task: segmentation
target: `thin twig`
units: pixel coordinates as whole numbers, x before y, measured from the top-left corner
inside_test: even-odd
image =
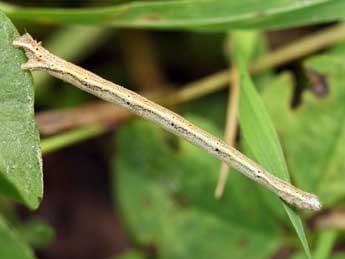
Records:
[[[161,87],[167,85],[162,68],[159,62],[157,55],[155,43],[150,37],[148,32],[140,30],[125,30],[121,32],[120,41],[129,78],[133,80],[133,85],[140,87],[140,91],[157,91]]]
[[[262,185],[272,191],[282,199],[288,203],[302,209],[321,210],[321,204],[317,197],[313,194],[305,192],[301,190],[273,175],[255,162],[213,135],[201,129],[174,112],[155,103],[142,96],[119,85],[106,80],[93,73],[60,58],[54,55],[44,48],[27,33],[22,36],[13,42],[13,46],[17,48],[24,48],[28,61],[20,66],[24,70],[34,70],[45,71],[52,75],[100,98],[107,101],[118,105],[142,117],[159,125],[168,131],[186,140],[203,149],[236,169],[245,176]]]
[[[276,66],[285,64],[293,60],[309,54],[331,45],[341,40],[345,39],[345,24],[340,24],[312,34],[300,40],[293,42],[287,46],[276,50],[268,54],[261,57],[250,66],[252,74],[258,74]],[[221,89],[230,83],[228,70],[224,70],[185,85],[178,91],[162,95],[164,97],[155,99],[155,100],[168,106],[191,100],[211,93]],[[109,110],[109,121],[111,116],[115,122],[117,119],[117,114],[113,110]],[[58,133],[60,128],[56,126],[56,130],[51,130],[49,134]],[[83,126],[94,124],[91,120],[87,123],[81,124]],[[97,109],[94,110],[89,112],[97,113]],[[51,127],[48,125],[42,125],[42,127]],[[75,128],[71,124],[69,128]],[[46,124],[50,123],[46,120]],[[70,120],[66,117],[67,120]]]
[[[238,123],[238,113],[239,93],[240,83],[238,70],[234,67],[229,72],[231,79],[230,78],[231,83],[229,86],[229,93],[227,109],[227,117],[226,121],[225,134],[224,138],[225,142],[231,146],[235,147],[235,142]],[[222,162],[218,181],[217,186],[215,190],[215,196],[217,199],[221,198],[225,187],[229,172],[229,167],[227,163]]]
[[[79,61],[87,55],[88,55],[101,44],[105,42],[105,40],[109,38],[110,34],[108,29],[100,27],[86,26],[70,26],[59,30],[55,32],[48,40],[47,44],[49,48],[54,50],[54,52],[63,57],[69,60],[73,60],[75,62]],[[49,86],[49,80],[53,79],[45,73],[36,73],[33,75],[35,84],[35,100],[42,104],[46,103],[50,104],[57,97],[54,95],[50,95]],[[68,45],[63,43],[68,42]]]
[[[46,111],[38,113],[35,118],[36,122],[41,134],[46,136],[55,134],[62,131],[69,130],[75,128],[88,126],[93,125],[102,125],[102,127],[109,128],[115,124],[116,124],[134,115],[125,110],[106,102],[99,102],[91,103],[87,104],[80,107],[70,109],[54,110]]]
[[[249,69],[251,74],[255,75],[260,73],[303,57],[325,48],[343,40],[345,40],[345,24],[341,23],[327,28],[321,31],[316,32],[306,37],[290,43],[288,46],[280,48],[267,54],[259,58],[250,65]],[[203,96],[224,88],[228,85],[229,81],[228,70],[223,70],[218,72],[184,86],[182,90],[178,94],[179,101],[183,102]]]
[[[76,129],[74,128],[96,125],[102,126],[108,130],[117,124],[136,115],[120,107],[115,106],[108,102],[98,101],[96,102],[88,103],[79,107],[66,109],[50,110],[37,113],[35,117],[36,122],[41,134],[45,136],[53,135],[66,130]],[[143,93],[143,95],[157,102],[167,106],[171,106],[175,104],[175,100],[171,98],[166,98],[166,93],[169,89],[165,89],[164,92],[158,91],[154,93]]]

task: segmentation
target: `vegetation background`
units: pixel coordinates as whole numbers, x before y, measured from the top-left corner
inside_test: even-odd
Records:
[[[0,258],[8,259],[107,258],[119,259],[216,258],[252,259],[265,258],[327,258],[336,259],[345,258],[344,234],[345,224],[345,163],[345,89],[344,85],[345,63],[345,0],[232,0],[128,1],[123,0],[53,1],[0,1],[0,194]],[[12,41],[21,34],[26,30],[53,53],[168,106],[203,128],[222,138],[225,134],[231,137],[234,145],[276,175],[307,191],[317,194],[324,206],[321,212],[299,211],[286,205],[273,194],[231,169],[223,197],[214,199],[221,163],[203,151],[149,123],[43,73],[21,72],[20,65],[26,61],[22,51],[12,48]],[[43,159],[43,173],[40,167],[40,146]]]

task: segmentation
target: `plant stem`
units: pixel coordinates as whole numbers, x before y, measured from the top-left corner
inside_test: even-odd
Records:
[[[345,40],[345,23],[340,23],[342,24],[335,25],[293,42],[287,46],[283,47],[271,52],[270,53],[259,58],[250,65],[249,69],[251,74],[255,75],[305,56],[330,46],[342,40]],[[186,85],[179,92],[176,98],[181,102],[188,101],[211,93],[226,87],[229,81],[228,72],[227,70],[223,70]]]
[[[340,41],[345,40],[345,24],[341,23],[327,28],[323,30],[314,33],[309,36],[305,37],[294,42],[285,47],[280,48],[260,58],[250,66],[250,71],[253,75],[267,70],[287,63],[293,60],[301,58],[325,48],[330,46]]]
[[[87,55],[89,55],[91,50],[103,43],[110,35],[109,30],[101,27],[85,26],[71,26],[59,30],[53,34],[53,35],[47,42],[47,48],[51,49],[51,50],[64,58],[75,62],[79,61]],[[33,74],[34,81],[35,85],[35,98],[40,104],[44,103],[51,104],[52,100],[55,100],[56,96],[50,94],[48,82],[53,78],[46,73],[39,72]]]
[[[254,75],[283,64],[285,64],[293,60],[307,55],[334,44],[345,39],[345,24],[341,23],[333,26],[292,43],[285,47],[276,50],[258,59],[250,67],[250,72]],[[166,102],[169,104],[176,104],[194,99],[211,93],[221,89],[230,83],[227,69],[221,71],[201,79],[185,85],[181,90],[165,97]],[[49,143],[49,152],[76,143],[75,138],[71,138],[72,142],[66,141],[62,143],[50,140],[53,138],[57,138],[61,135],[42,140],[42,143]],[[86,139],[95,136],[104,132],[105,128],[103,130],[95,131],[94,134],[83,134],[77,139],[82,142],[82,138]],[[63,133],[62,136],[68,133]],[[72,132],[78,132],[76,130]],[[58,145],[55,148],[54,145]]]
[[[56,136],[51,137],[41,141],[41,146],[42,154],[46,155],[47,154],[73,144],[81,142],[85,140],[99,135],[103,133],[107,130],[106,127],[98,126],[94,125],[96,126],[91,126],[80,128],[63,133]]]
[[[227,114],[225,132],[225,136],[224,138],[225,142],[232,146],[235,146],[236,135],[238,123],[238,115],[239,93],[240,83],[239,78],[239,74],[238,70],[234,67],[235,68],[229,69],[229,74],[231,79],[231,85],[229,85],[229,94],[227,108]],[[225,187],[229,172],[229,167],[226,163],[222,162],[218,182],[215,191],[215,196],[217,199],[221,198]]]
[[[37,113],[35,119],[41,135],[46,136],[56,134],[60,132],[77,128],[94,125],[103,125],[109,128],[109,127],[118,123],[123,120],[127,120],[132,114],[110,103],[97,101],[98,102],[92,102],[75,108],[69,109],[64,109],[50,110]]]

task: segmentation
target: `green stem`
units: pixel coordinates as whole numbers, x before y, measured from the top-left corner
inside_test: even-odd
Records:
[[[90,138],[97,136],[103,133],[107,130],[106,127],[98,126],[87,126],[89,127],[84,127],[73,130],[42,140],[41,143],[42,154],[45,155],[70,145],[78,143]]]

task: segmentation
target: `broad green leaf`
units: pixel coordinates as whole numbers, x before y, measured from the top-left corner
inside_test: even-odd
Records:
[[[2,8],[10,18],[20,21],[31,22],[38,22],[48,24],[93,24],[110,25],[116,27],[149,28],[156,29],[175,29],[227,31],[236,28],[273,29],[332,21],[345,18],[344,10],[345,8],[345,2],[341,0],[311,0],[307,1],[285,0],[261,0],[263,1],[251,0],[233,1],[227,0],[182,0],[178,1],[168,1],[134,2],[127,4],[98,8],[77,9],[47,8],[24,8],[9,6],[11,7],[3,6]]]
[[[9,228],[1,216],[0,218],[0,258],[5,259],[33,259],[35,258],[30,248],[20,240],[18,238],[10,228]]]
[[[281,233],[279,224],[273,214],[266,208],[258,197],[258,191],[252,187],[253,183],[238,173],[234,173],[230,175],[229,185],[220,201],[214,200],[213,193],[217,181],[220,162],[202,150],[180,139],[176,138],[150,123],[140,120],[136,120],[121,127],[117,135],[117,153],[114,162],[114,187],[117,199],[116,204],[120,206],[125,221],[129,230],[138,243],[155,247],[160,258],[232,258],[247,259],[270,258],[281,244]],[[210,132],[220,135],[218,131],[208,123],[195,117],[191,120]]]
[[[284,157],[277,134],[274,128],[273,124],[259,95],[256,91],[248,73],[244,58],[241,52],[241,48],[237,48],[241,43],[241,34],[236,34],[233,40],[235,45],[234,62],[240,74],[240,90],[239,113],[239,118],[242,136],[244,144],[250,155],[266,169],[275,175],[286,181],[290,181],[286,163]],[[305,235],[302,221],[297,212],[289,206],[282,202],[282,204],[290,219],[293,226],[294,227],[308,257],[311,258],[308,243]],[[272,199],[277,199],[272,195],[271,193]],[[265,196],[267,201],[267,191]]]
[[[301,105],[292,111],[289,104],[292,90],[292,82],[290,78],[285,75],[278,78],[264,91],[263,97],[267,104],[272,117],[283,142],[290,170],[297,185],[307,191],[314,192],[320,197],[321,201],[325,207],[330,207],[345,196],[345,179],[343,173],[345,169],[344,159],[345,153],[344,144],[345,146],[345,107],[344,103],[345,93],[345,89],[343,84],[345,72],[345,48],[339,48],[337,51],[313,57],[306,62],[307,67],[324,76],[328,83],[329,91],[324,97],[317,97],[309,91],[304,92]]]
[[[31,76],[29,72],[23,72],[20,67],[26,60],[22,51],[12,47],[13,40],[19,36],[15,28],[6,16],[0,12],[0,118],[0,193],[22,202],[30,208],[33,209],[37,208],[43,195],[43,190],[41,160],[41,154],[39,145],[40,141],[38,131],[35,124],[34,117],[34,96]]]

